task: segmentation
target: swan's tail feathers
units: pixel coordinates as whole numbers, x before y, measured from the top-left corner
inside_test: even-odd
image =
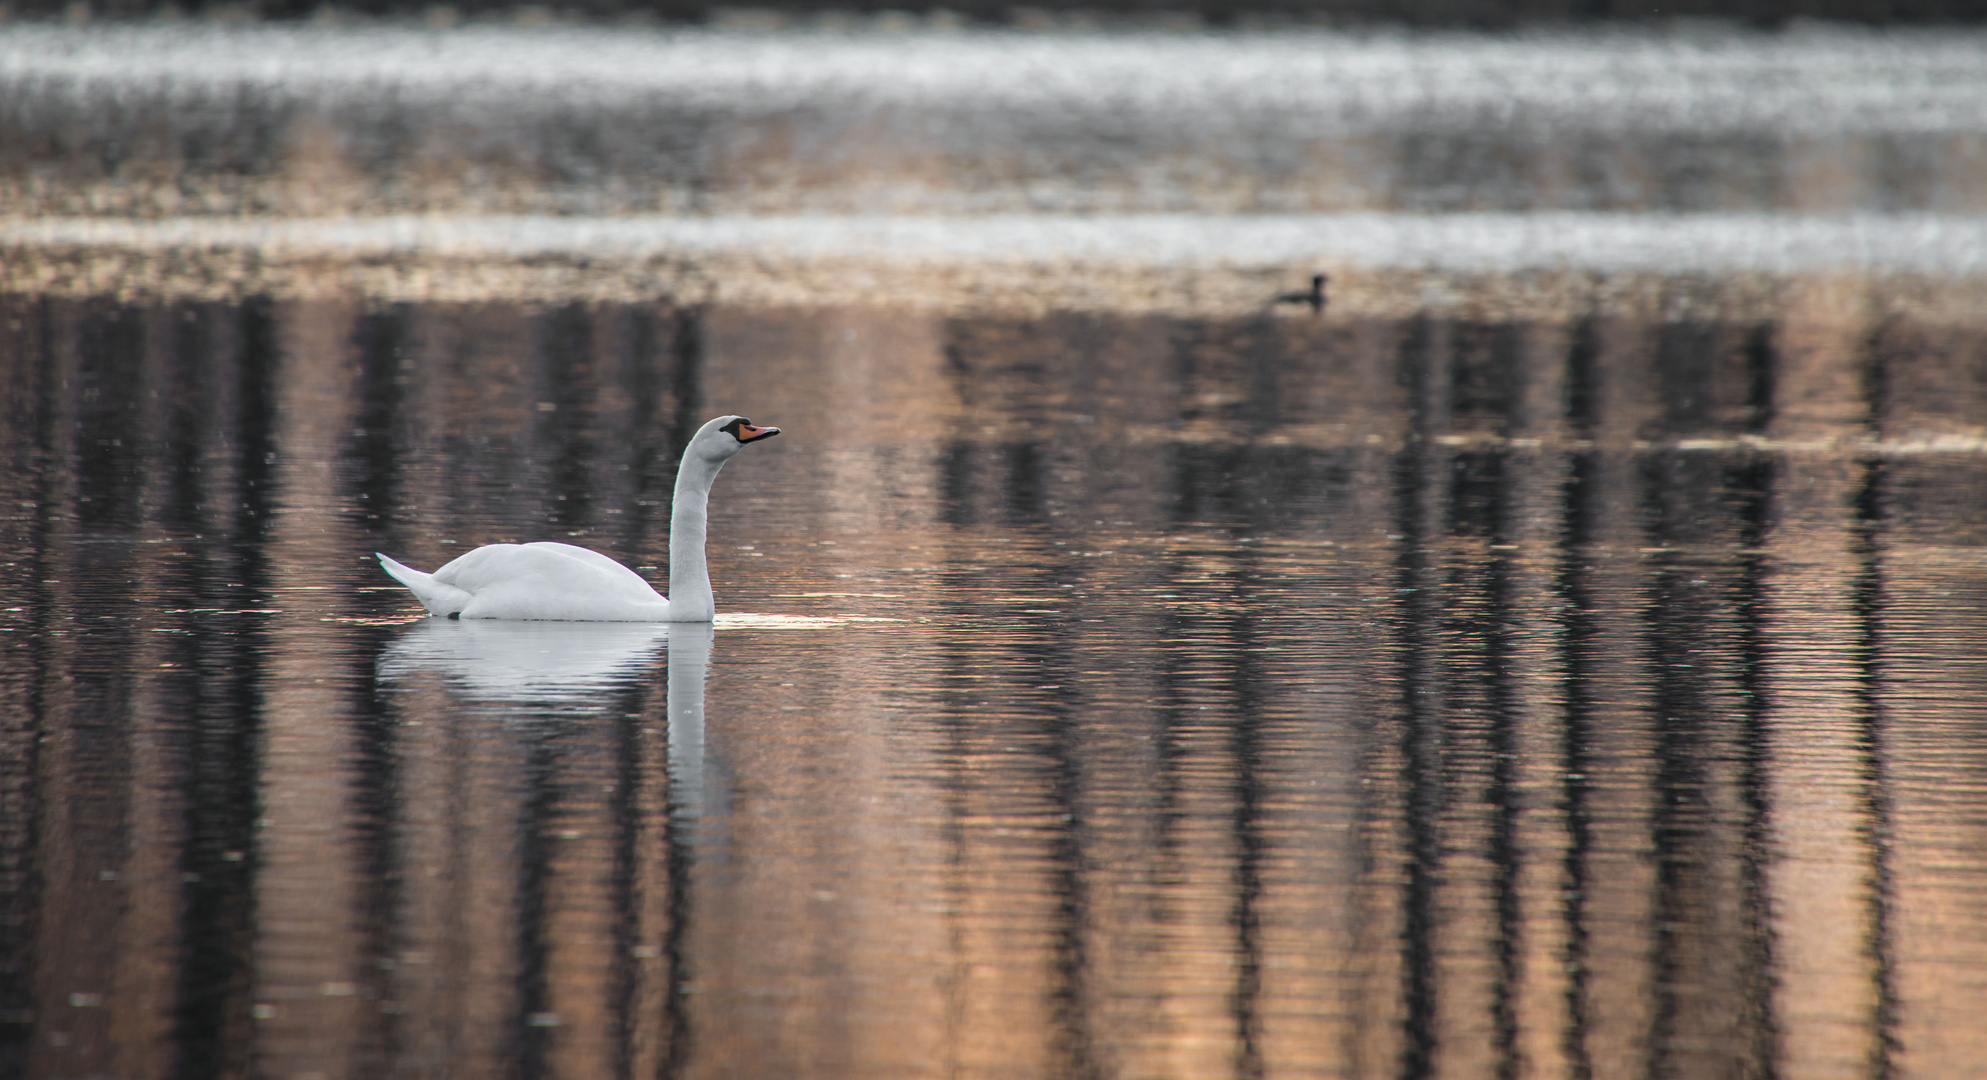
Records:
[[[472,600],[472,594],[456,587],[435,581],[432,575],[408,567],[381,553],[375,553],[384,570],[412,592],[432,616],[449,616],[460,612]]]

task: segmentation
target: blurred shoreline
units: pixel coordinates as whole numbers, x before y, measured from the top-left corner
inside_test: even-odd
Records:
[[[1252,33],[931,31],[896,34],[596,27],[230,25],[205,22],[109,25],[0,24],[0,215],[137,217],[439,214],[688,215],[1263,214],[1609,212],[1974,215],[1987,208],[1987,32],[1959,28],[1870,31],[1828,26],[1771,34],[1725,27],[1692,33],[1619,27],[1496,35],[1389,31]]]
[[[1420,311],[1465,311],[1505,319],[1616,311],[1636,318],[1765,317],[1813,290],[1854,292],[1858,311],[1958,324],[1974,318],[1987,274],[1987,31],[1601,27],[1506,34],[1319,30],[1182,34],[1145,30],[1043,32],[915,27],[897,32],[576,26],[240,25],[193,21],[106,25],[0,24],[0,291],[133,297],[354,296],[380,301],[642,302],[885,306],[944,312],[1081,310],[1245,317],[1316,272],[1332,273],[1332,312],[1394,318]]]
[[[1332,273],[1332,314],[1398,319],[1419,312],[1469,313],[1486,318],[1561,318],[1608,312],[1646,319],[1767,317],[1787,306],[1810,306],[1815,291],[1853,293],[1857,312],[1904,314],[1933,323],[1971,323],[1987,296],[1987,217],[1561,214],[1534,215],[1121,216],[568,218],[406,216],[356,219],[0,219],[0,292],[125,298],[360,297],[375,301],[667,302],[789,306],[891,307],[950,313],[1092,311],[1232,317],[1271,312],[1266,299],[1322,270]]]

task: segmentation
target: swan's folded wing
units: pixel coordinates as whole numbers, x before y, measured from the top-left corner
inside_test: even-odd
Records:
[[[632,570],[606,555],[578,546],[557,542],[534,542],[523,546],[532,549],[541,549],[559,553],[601,570],[630,587],[653,592],[653,587],[648,581]]]
[[[433,573],[434,580],[479,595],[500,587],[515,589],[528,580],[530,588],[583,596],[609,596],[630,600],[663,600],[642,577],[606,557],[568,544],[536,543],[524,545],[503,544],[483,546],[452,561]]]

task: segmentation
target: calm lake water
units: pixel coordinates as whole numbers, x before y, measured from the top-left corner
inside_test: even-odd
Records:
[[[1987,1046],[1987,35],[1971,30],[1661,28],[1528,34],[883,32],[704,30],[336,25],[0,26],[0,1076],[659,1078],[1975,1080]],[[785,431],[730,463],[711,497],[716,627],[436,623],[373,560],[382,551],[425,570],[488,541],[569,540],[663,578],[675,454],[705,418],[735,412]],[[1266,301],[1329,270],[1327,311]]]
[[[0,843],[0,1032],[9,1075],[1756,1077],[1968,1076],[1987,1052],[1977,1012],[1987,990],[1987,461],[1987,328],[1820,305],[1758,321],[1107,315],[970,316],[863,309],[590,304],[133,301],[17,295],[1,300]],[[704,418],[733,410],[787,432],[730,464],[712,496],[716,628],[431,622],[374,564],[374,550],[429,568],[480,542],[561,538],[662,575],[674,450]]]

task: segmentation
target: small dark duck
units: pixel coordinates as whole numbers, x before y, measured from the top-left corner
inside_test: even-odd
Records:
[[[1270,301],[1274,305],[1297,304],[1308,305],[1314,314],[1323,312],[1328,302],[1326,291],[1328,275],[1320,273],[1312,276],[1310,290],[1301,292],[1295,291],[1279,293]]]

